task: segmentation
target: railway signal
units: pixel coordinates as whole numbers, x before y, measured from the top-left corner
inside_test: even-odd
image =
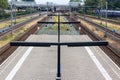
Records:
[[[64,46],[65,45],[69,47],[74,47],[89,46],[107,46],[108,44],[108,42],[106,41],[98,41],[84,42],[63,42],[65,43],[61,42],[60,41],[60,24],[78,24],[81,22],[60,22],[60,16],[69,16],[67,15],[62,15],[58,14],[60,15],[47,15],[50,16],[58,16],[58,22],[37,22],[40,24],[58,24],[58,42],[26,42],[18,41],[14,42],[14,41],[9,43],[11,44],[9,45],[14,46],[28,46],[43,47],[48,47],[53,46],[51,45],[57,46],[58,50],[57,51],[58,55],[57,56],[57,75],[56,80],[61,80],[61,53],[60,55],[61,50],[61,46]]]

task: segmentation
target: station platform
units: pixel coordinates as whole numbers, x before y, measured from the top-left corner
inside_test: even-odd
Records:
[[[61,73],[62,75],[61,80],[120,80],[120,69],[104,52],[98,47],[72,47],[62,46],[61,49]],[[56,80],[57,64],[57,46],[53,46],[49,47],[20,47],[5,61],[0,65],[0,80]],[[57,42],[57,35],[32,35],[25,41],[42,42]],[[91,41],[91,39],[86,35],[61,35],[61,42],[74,42]]]

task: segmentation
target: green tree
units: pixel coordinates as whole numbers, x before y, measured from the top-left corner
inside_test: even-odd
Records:
[[[8,0],[0,0],[0,8],[7,8],[8,6]]]
[[[105,2],[107,1],[108,3],[108,9],[112,9],[113,10],[120,6],[120,0],[106,0],[102,0],[103,4],[102,2],[103,6],[103,8],[104,10],[106,6]]]
[[[85,3],[86,6],[98,6],[99,2],[99,0],[86,0]]]
[[[114,3],[115,8],[120,10],[120,0],[116,0]]]
[[[88,14],[93,14],[93,10],[96,10],[99,6],[99,0],[85,0],[85,9],[84,7],[83,11]]]
[[[86,6],[92,6],[97,8],[98,6],[99,8],[102,2],[102,8],[105,9],[106,5],[106,1],[108,2],[108,9],[113,9],[120,8],[120,0],[90,0],[86,0],[85,3]]]
[[[82,0],[70,0],[70,2],[82,2]]]

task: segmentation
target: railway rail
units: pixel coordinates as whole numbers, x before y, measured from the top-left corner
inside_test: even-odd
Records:
[[[100,47],[112,60],[120,67],[120,55],[119,51],[118,51],[109,44],[107,47],[102,47],[104,46]],[[95,32],[93,32],[84,26],[85,25],[79,24],[75,24],[76,26],[75,27],[78,31],[80,26],[81,27],[81,31],[83,34],[87,34],[91,39],[96,41],[103,40],[105,40],[101,38],[97,35],[93,33]],[[73,21],[77,21],[76,17],[72,18],[71,19]],[[78,18],[79,18],[79,17],[78,16]],[[70,19],[69,19],[69,20],[70,20]]]
[[[89,16],[91,15],[85,15],[86,19],[87,17],[90,18],[98,20],[106,21],[106,20],[102,18],[101,20],[99,17]],[[120,25],[120,22],[116,20],[107,19],[107,22],[110,23],[116,24]],[[83,14],[82,14],[77,14],[75,15],[84,16]]]
[[[19,47],[10,46],[9,44],[5,45],[4,47],[0,48],[0,64],[8,57]],[[26,40],[29,36],[37,31],[37,26],[41,26],[39,27],[42,28],[41,25],[43,24],[39,25],[36,23],[36,24],[32,26],[24,33],[20,36],[15,39],[15,41],[22,41]],[[44,18],[40,21],[44,21],[48,18]]]
[[[27,14],[18,16],[16,16],[16,19],[22,18],[23,17],[30,16],[38,14],[39,13],[35,13],[31,14]],[[1,20],[0,19],[0,23],[6,22],[10,20],[10,18],[6,18],[8,19],[3,20],[5,19]]]
[[[34,20],[40,18],[37,16],[35,17],[30,19],[23,22],[17,24],[12,27],[14,28],[10,28],[5,31],[6,32],[0,33],[0,38],[2,38],[8,34],[10,34],[12,30],[13,32],[17,30],[18,30],[24,26],[22,25],[24,25]]]
[[[120,68],[120,55],[118,51],[115,51],[117,50],[110,45],[106,46],[108,47],[101,46],[103,47],[99,47],[114,61]],[[92,40],[103,40],[103,39],[94,34],[94,33],[82,25],[81,24],[82,30],[82,32],[90,36]]]
[[[100,30],[105,33],[105,29],[107,32],[107,36],[112,37],[117,41],[120,42],[120,33],[116,32],[113,33],[112,30],[111,30],[107,28],[97,24],[89,20],[83,18],[79,16],[75,17],[78,18],[79,18],[95,26],[95,28],[99,29]]]
[[[108,47],[101,47],[102,50],[103,48],[103,51],[117,64],[120,68],[120,56],[119,52],[118,52],[112,47],[111,46],[111,45],[106,46]],[[7,45],[0,49],[0,63],[1,63],[10,55],[18,48],[16,47],[11,46],[13,47],[11,47],[8,43]],[[81,28],[82,33],[89,35],[93,40],[103,40],[101,38],[96,35],[91,31],[85,27],[81,24],[76,24],[75,28],[78,30],[80,26],[82,29]],[[16,39],[14,40],[20,41],[18,40],[23,41],[29,36],[31,35],[29,34],[32,34],[36,32],[37,28],[36,26],[39,26],[36,24],[34,25],[29,29],[22,35]],[[72,18],[73,21],[76,21],[78,19]],[[40,21],[44,21],[47,19],[43,19]],[[67,17],[68,21],[69,20],[71,19]],[[39,25],[40,26],[43,24]]]

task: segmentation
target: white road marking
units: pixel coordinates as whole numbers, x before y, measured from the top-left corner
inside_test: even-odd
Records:
[[[89,55],[93,61],[96,65],[99,70],[103,76],[104,76],[105,80],[112,80],[112,78],[110,76],[101,64],[93,53],[90,49],[89,47],[85,47],[85,48],[87,51]]]
[[[34,47],[29,47],[22,57],[11,71],[8,76],[7,76],[5,80],[12,80],[12,79],[20,68],[25,60],[26,60],[27,56],[29,55],[33,48]]]
[[[97,48],[93,47],[94,50],[96,50],[98,54],[101,58],[102,59],[103,59],[105,63],[106,61],[106,63],[116,75],[120,78],[120,76],[111,65],[107,62],[106,58],[109,59],[107,60],[112,61],[110,62],[114,64],[113,65],[120,71],[120,69],[108,56],[101,50],[100,49],[100,47],[98,51],[98,48],[97,50],[95,49]],[[102,52],[104,54],[99,54],[99,51],[101,51],[102,51]],[[105,58],[101,56],[104,55],[104,56],[107,57]]]
[[[105,53],[104,56],[105,56],[117,67],[120,72],[120,67],[117,66],[119,65],[117,65],[112,61],[110,57],[108,57]],[[102,50],[101,51],[104,53]]]
[[[1,70],[0,75],[4,72],[7,67],[14,61],[12,60],[16,60],[14,59],[20,54],[16,54],[16,55],[14,54],[16,53],[12,54],[9,56],[10,57],[6,59],[0,66],[0,67],[6,63],[9,59],[10,58],[13,56],[15,55],[16,56],[15,57],[11,59],[7,65]],[[21,48],[18,53],[20,53],[23,49],[24,48]]]

